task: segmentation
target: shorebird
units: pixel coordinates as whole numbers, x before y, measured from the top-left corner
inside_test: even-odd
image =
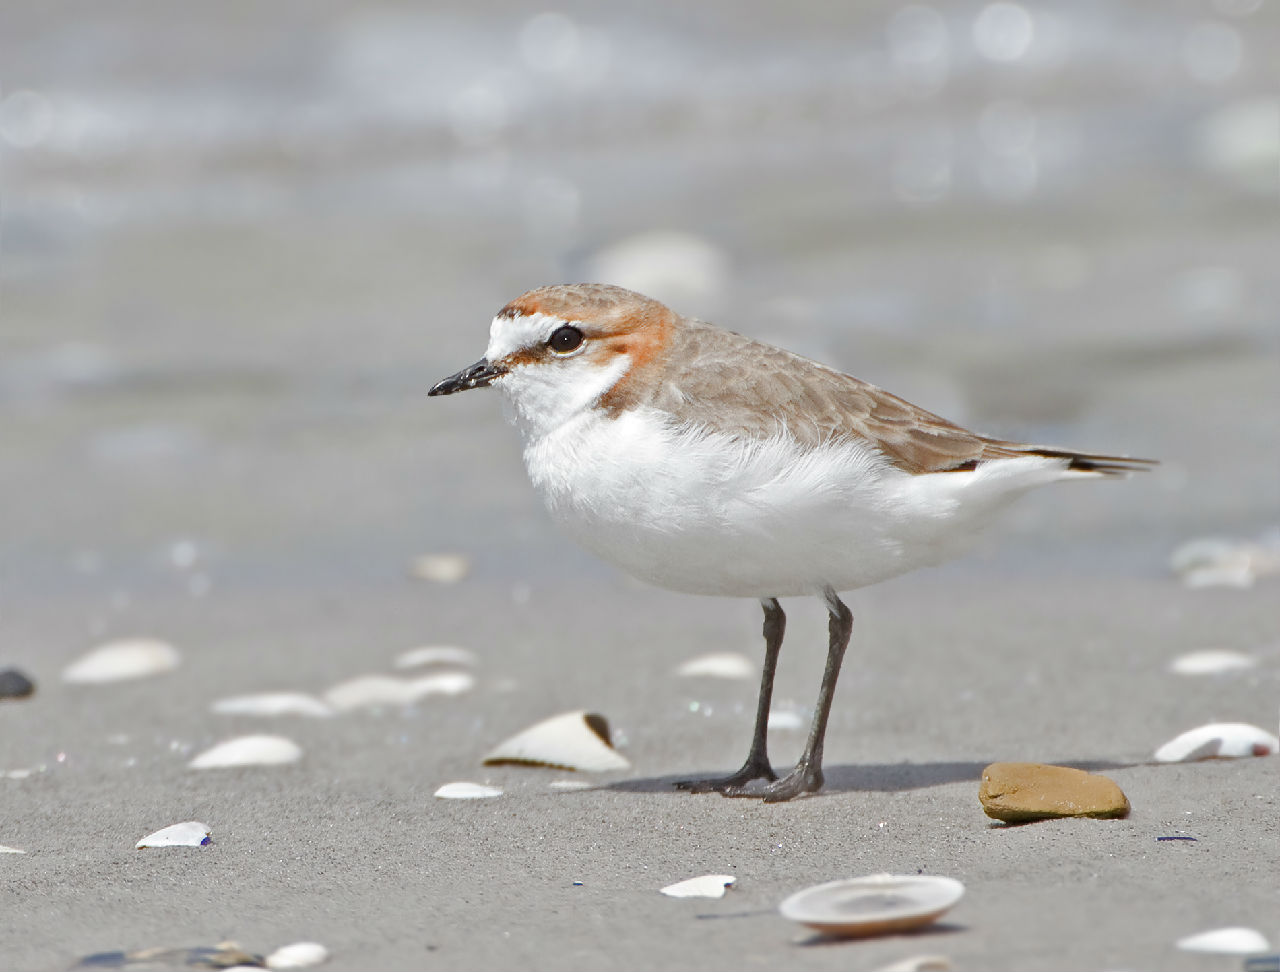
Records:
[[[687,593],[758,598],[763,607],[765,651],[752,745],[741,769],[724,777],[677,783],[685,789],[781,801],[821,789],[824,738],[837,679],[854,620],[839,595],[959,555],[1002,508],[1032,488],[1061,480],[1112,478],[1149,466],[1152,461],[1032,445],[974,433],[857,378],[789,352],[674,312],[654,299],[608,284],[577,284],[535,288],[509,303],[493,318],[485,357],[432,387],[433,397],[492,385],[504,393],[522,440],[528,475],[553,517],[584,547],[647,583]],[[828,655],[808,739],[794,770],[779,780],[767,755],[767,721],[785,619],[778,597],[819,595],[830,614]]]

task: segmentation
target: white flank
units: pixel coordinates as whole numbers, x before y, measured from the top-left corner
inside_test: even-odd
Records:
[[[676,675],[683,677],[713,677],[727,679],[749,679],[757,674],[755,663],[743,654],[732,652],[717,652],[696,657],[685,662],[676,669]]]
[[[607,742],[608,726],[603,717],[583,711],[573,711],[547,719],[511,737],[493,749],[484,759],[485,764],[513,763],[563,768],[577,771],[598,772],[627,769],[631,764]]]
[[[173,670],[180,664],[180,655],[172,645],[159,640],[142,638],[111,641],[90,652],[66,668],[63,673],[63,679],[68,682],[82,684],[105,683],[145,677]]]
[[[268,735],[250,735],[232,739],[217,745],[195,757],[188,765],[193,769],[227,768],[243,766],[253,766],[280,765],[295,762],[301,758],[302,750],[297,744],[284,737]]]
[[[736,882],[736,877],[731,875],[704,875],[679,882],[668,886],[661,889],[661,893],[668,896],[680,898],[723,898],[728,888]]]
[[[1256,726],[1242,723],[1214,723],[1195,728],[1183,733],[1158,748],[1153,756],[1157,762],[1182,762],[1213,758],[1228,758],[1272,755],[1280,750],[1280,738]]]
[[[312,717],[328,717],[335,714],[330,707],[315,697],[303,693],[291,692],[270,692],[230,697],[213,702],[211,709],[214,713],[228,715],[246,715],[270,717],[297,715]]]
[[[321,944],[314,942],[297,942],[277,949],[264,959],[267,969],[281,970],[306,968],[326,962],[330,956],[329,950]]]
[[[1225,927],[1185,937],[1176,942],[1177,948],[1187,951],[1219,954],[1240,955],[1254,954],[1268,951],[1271,947],[1267,939],[1259,932],[1253,929],[1244,927]]]
[[[203,846],[208,843],[212,830],[203,823],[196,821],[187,821],[163,828],[139,840],[136,845],[136,849],[176,846]]]
[[[499,788],[467,781],[457,781],[443,785],[435,791],[434,796],[441,799],[451,799],[468,800],[494,798],[502,795],[503,791]]]

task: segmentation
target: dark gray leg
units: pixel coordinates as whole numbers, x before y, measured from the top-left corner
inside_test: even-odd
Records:
[[[766,643],[765,655],[752,742],[748,757],[742,767],[732,775],[722,778],[676,782],[676,787],[694,792],[725,791],[744,786],[751,781],[762,779],[773,781],[777,778],[770,765],[767,753],[767,728],[775,671],[785,628],[785,615],[775,597],[761,600],[764,613],[763,633]]]
[[[841,663],[850,638],[853,618],[850,611],[833,590],[828,589],[823,593],[829,612],[829,650],[812,727],[804,750],[796,766],[788,776],[760,788],[738,787],[721,791],[727,796],[762,797],[765,802],[782,802],[806,792],[815,792],[822,787],[824,780],[821,767],[825,733]]]

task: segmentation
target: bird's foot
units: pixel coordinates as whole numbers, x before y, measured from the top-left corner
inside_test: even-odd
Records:
[[[756,759],[748,758],[747,762],[736,772],[726,777],[695,780],[686,780],[675,783],[676,788],[695,793],[716,792],[728,795],[734,790],[745,790],[748,784],[756,780],[776,781],[777,777],[768,762],[767,758]]]
[[[725,797],[761,799],[765,803],[786,802],[804,793],[817,792],[823,786],[824,778],[820,767],[811,767],[802,760],[792,772],[785,777],[759,787],[741,786],[728,787],[719,791]]]

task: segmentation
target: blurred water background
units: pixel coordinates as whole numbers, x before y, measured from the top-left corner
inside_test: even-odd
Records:
[[[571,4],[548,10],[511,3],[232,3],[7,3],[0,20],[0,597],[12,608],[31,599],[88,599],[90,635],[128,628],[134,595],[205,599],[228,587],[383,584],[421,550],[458,550],[475,559],[478,578],[525,596],[542,581],[605,571],[554,533],[528,486],[494,394],[427,401],[428,386],[483,354],[490,315],[519,292],[544,283],[599,279],[639,288],[686,311],[829,362],[983,431],[1080,448],[1156,456],[1166,465],[1142,481],[1035,496],[1013,516],[1010,542],[965,567],[1055,562],[1158,574],[1175,544],[1203,532],[1252,537],[1280,520],[1280,2],[1265,0],[1079,2]]]

